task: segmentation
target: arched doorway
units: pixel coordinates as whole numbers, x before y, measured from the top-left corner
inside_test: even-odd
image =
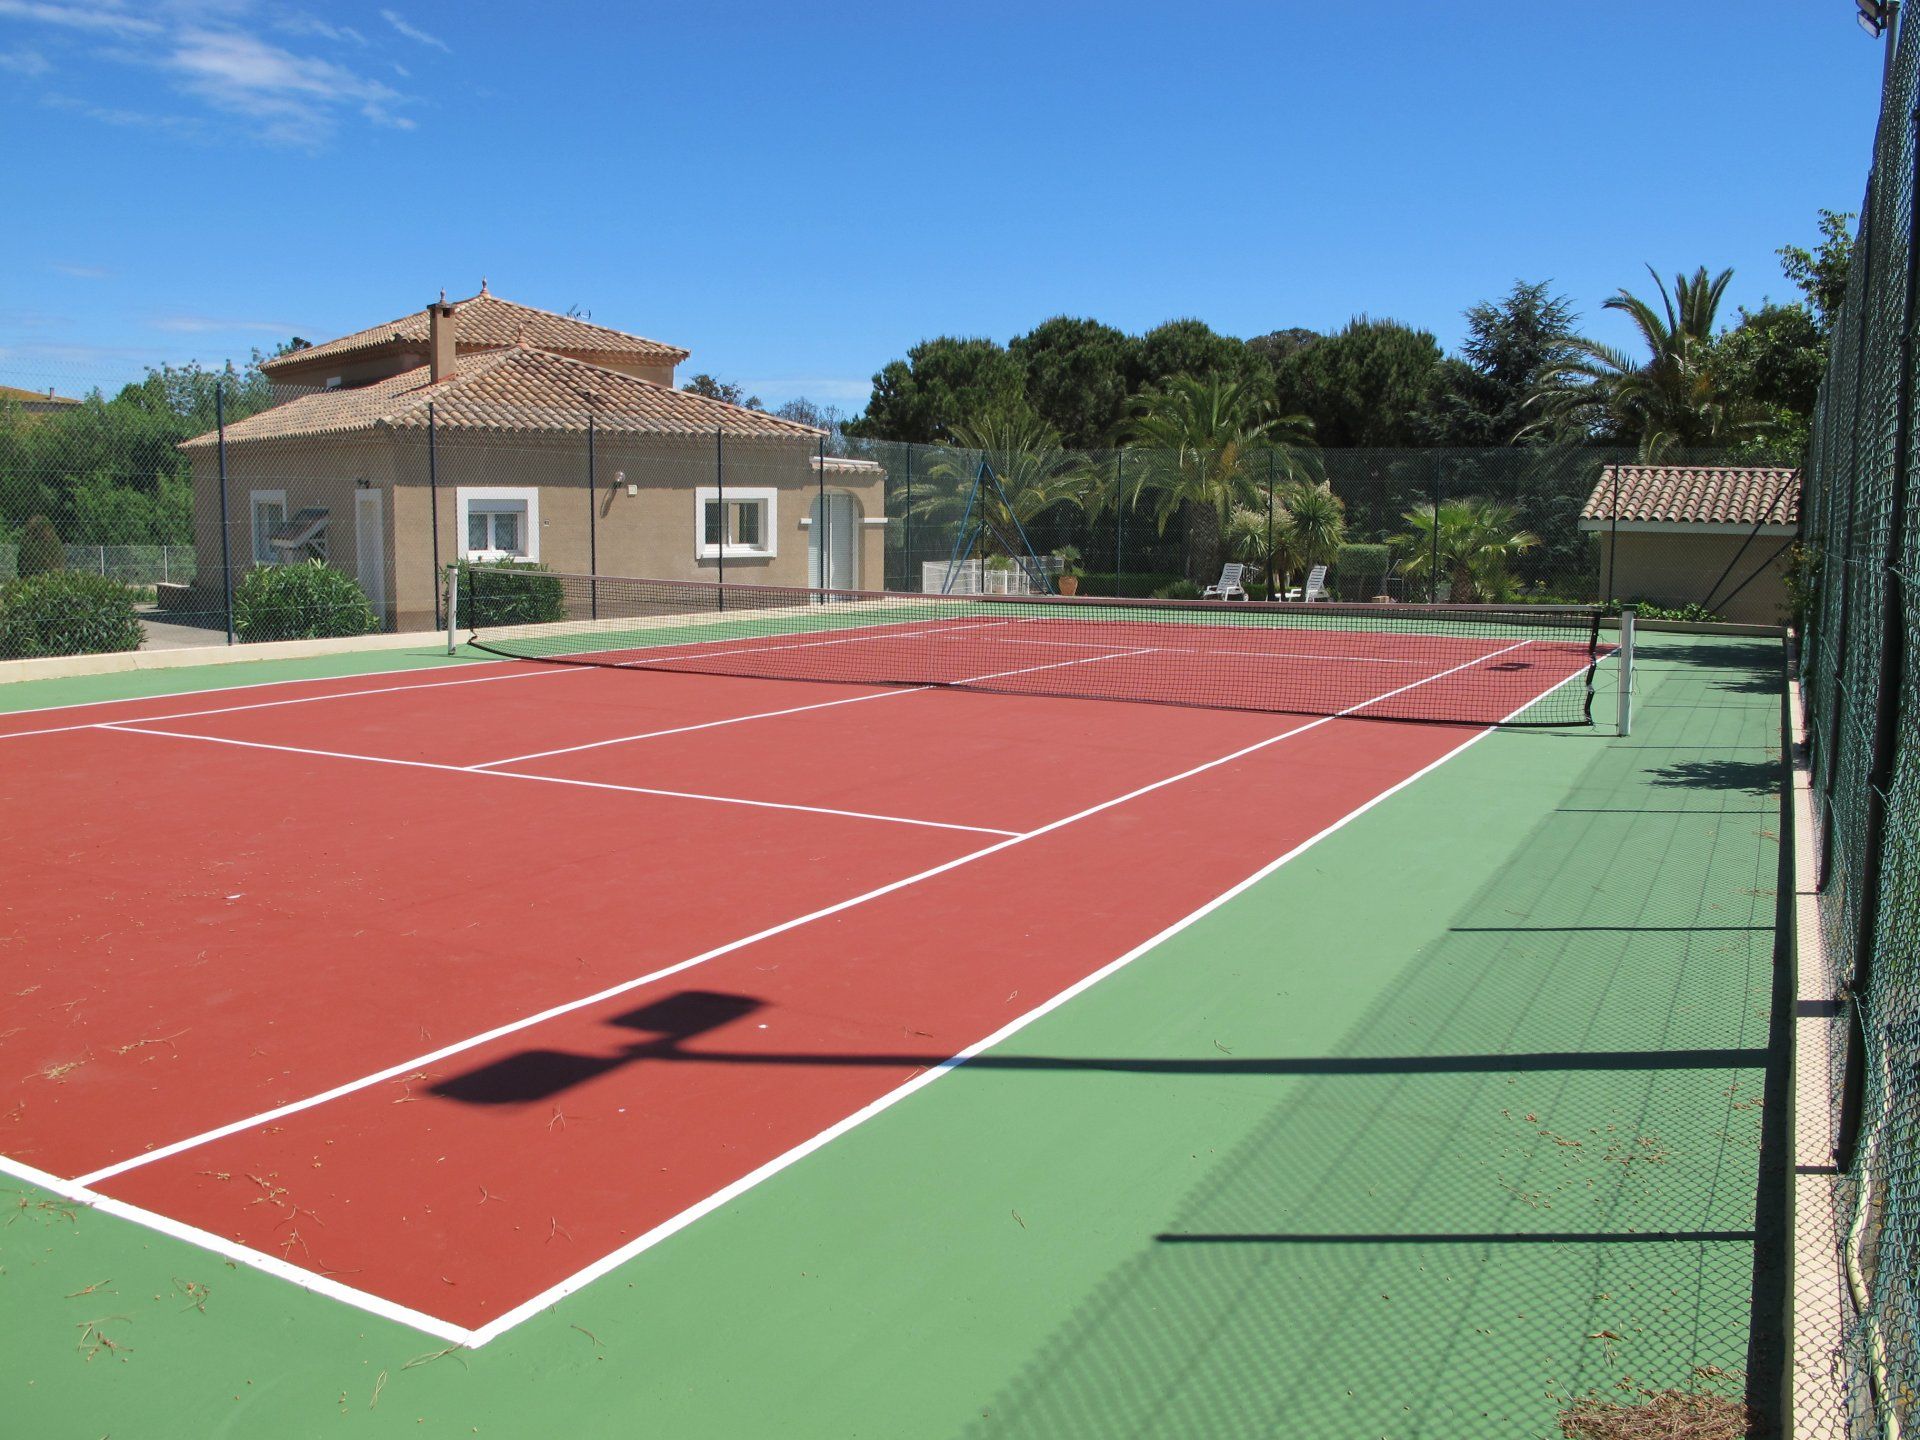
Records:
[[[808,585],[818,589],[853,590],[859,589],[859,514],[854,497],[847,492],[829,491],[813,500],[810,512],[808,561]]]

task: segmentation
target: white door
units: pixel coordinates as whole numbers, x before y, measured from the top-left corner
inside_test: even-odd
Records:
[[[386,618],[386,588],[382,494],[376,490],[361,490],[355,492],[355,550],[357,578],[373,609],[384,625]]]
[[[824,510],[821,498],[816,497],[811,508],[809,543],[809,583],[817,588],[855,590],[859,587],[857,533],[859,524],[852,496],[842,492],[829,492],[824,497]],[[823,551],[827,562],[821,565]]]

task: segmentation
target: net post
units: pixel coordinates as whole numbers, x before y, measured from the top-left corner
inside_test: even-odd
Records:
[[[1629,605],[1621,610],[1617,669],[1619,686],[1617,732],[1620,737],[1627,737],[1631,730],[1636,611]]]
[[[451,656],[457,652],[458,605],[458,564],[449,564],[444,569],[443,576],[446,589],[446,601],[445,605],[447,654]]]

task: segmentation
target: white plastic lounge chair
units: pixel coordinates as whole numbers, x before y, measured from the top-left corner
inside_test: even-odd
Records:
[[[1242,584],[1242,579],[1246,567],[1239,563],[1224,564],[1219,581],[1205,588],[1202,598],[1235,599],[1246,601],[1249,597]]]
[[[1304,588],[1300,587],[1289,588],[1284,597],[1289,602],[1310,602],[1329,599],[1325,584],[1329,566],[1322,564],[1313,567],[1308,574]]]

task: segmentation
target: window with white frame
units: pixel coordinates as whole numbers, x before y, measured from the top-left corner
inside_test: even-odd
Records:
[[[516,559],[537,560],[539,523],[538,490],[531,487],[491,488],[459,487],[457,503],[462,549],[468,559],[485,560]]]
[[[770,488],[703,487],[696,490],[696,554],[702,559],[722,556],[769,557],[776,555],[776,491]]]
[[[288,514],[285,490],[252,490],[250,494],[251,549],[253,562],[258,565],[276,564],[281,558],[269,540],[275,530],[285,523]]]

